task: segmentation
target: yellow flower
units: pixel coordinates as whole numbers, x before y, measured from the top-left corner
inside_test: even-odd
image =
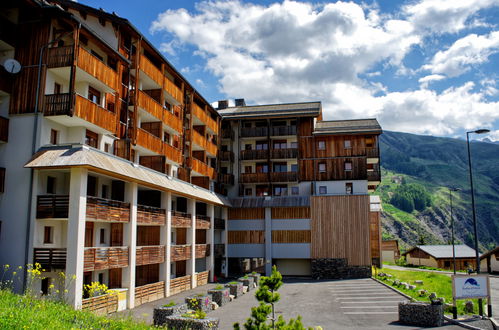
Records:
[[[21,266],[19,266],[18,269],[21,270],[24,268]]]
[[[4,269],[7,269],[5,270],[9,269],[10,265],[9,264],[5,264],[4,267]]]
[[[53,289],[55,287],[54,284],[51,284],[49,287],[49,289]]]

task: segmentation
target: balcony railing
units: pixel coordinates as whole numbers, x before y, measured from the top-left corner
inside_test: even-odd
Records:
[[[216,178],[216,174],[215,169],[210,166],[207,164],[193,157],[192,156],[189,160],[192,170],[204,176],[208,176],[209,178],[214,179]]]
[[[271,159],[284,159],[297,158],[298,154],[298,149],[296,148],[288,148],[286,149],[275,149],[271,150]]]
[[[231,151],[218,151],[218,156],[219,160],[224,161],[228,161],[233,162],[234,160],[234,153]]]
[[[239,179],[240,183],[261,183],[268,182],[269,180],[269,174],[267,173],[242,173]]]
[[[71,46],[57,47],[49,48],[48,51],[47,63],[47,67],[50,68],[62,67],[71,66],[73,62],[73,55],[74,45],[69,45]]]
[[[37,212],[36,216],[38,219],[57,218],[68,218],[69,202],[69,195],[38,195],[37,198]]]
[[[34,248],[34,258],[33,262],[40,264],[42,268],[48,271],[58,269],[65,269],[66,265],[67,252],[65,248]]]
[[[196,144],[211,155],[216,156],[217,154],[217,146],[212,142],[195,130],[192,130],[191,134],[192,142]]]
[[[145,73],[154,81],[160,86],[164,85],[163,84],[164,75],[162,73],[160,69],[155,66],[152,62],[143,55],[140,55],[140,60],[139,65],[141,70]]]
[[[113,313],[117,311],[118,307],[118,296],[114,293],[107,294],[94,297],[88,298],[82,300],[82,309],[90,311],[98,315],[104,315]]]
[[[210,256],[210,245],[208,244],[196,244],[195,251],[195,258],[202,258]]]
[[[62,94],[52,94],[44,96],[44,115],[48,116],[71,115],[70,103],[70,99],[71,93],[64,93]]]
[[[274,182],[293,182],[298,181],[298,176],[297,172],[272,172],[271,175],[271,181]]]
[[[152,225],[166,225],[166,210],[160,208],[142,205],[137,205],[137,223],[141,225],[149,224]]]
[[[203,271],[196,274],[196,278],[197,286],[200,286],[208,284],[209,276],[209,271],[207,270],[205,271]]]
[[[268,127],[242,127],[240,130],[240,137],[263,137],[268,135]]]
[[[179,261],[191,259],[192,252],[192,248],[191,245],[172,245],[171,248],[171,260],[172,262],[177,261]]]
[[[171,211],[171,224],[172,228],[191,228],[192,224],[192,218],[191,214],[175,211]]]
[[[217,176],[217,179],[218,183],[226,184],[230,185],[234,185],[234,175],[232,174],[223,174],[219,173]]]
[[[264,159],[268,159],[269,155],[269,150],[241,150],[240,153],[240,159],[243,160],[253,160]]]
[[[139,266],[143,265],[163,263],[165,260],[165,245],[159,245],[157,246],[138,246],[136,249],[136,265]]]
[[[170,280],[170,294],[172,295],[192,289],[191,288],[191,275],[185,275],[187,276],[179,277]]]
[[[366,148],[366,156],[369,158],[379,158],[379,148]]]
[[[210,128],[217,136],[219,131],[217,121],[212,118],[209,114],[196,104],[194,102],[192,105],[192,114],[202,121],[208,128]]]
[[[271,136],[281,136],[296,135],[297,133],[297,131],[296,126],[292,125],[294,126],[275,126],[271,127]]]
[[[163,108],[157,101],[144,92],[139,90],[138,95],[138,106],[146,111],[162,122],[178,132],[182,132],[182,121],[168,110]]]
[[[75,108],[74,115],[89,122],[101,127],[110,132],[115,133],[117,130],[117,122],[118,122],[116,113],[110,111],[102,107],[79,95],[76,95],[76,103]]]
[[[232,128],[226,128],[221,130],[221,137],[224,139],[229,139],[233,140],[234,138],[234,130],[233,132]]]
[[[0,142],[8,142],[9,124],[9,119],[4,117],[0,116]]]
[[[128,247],[89,247],[84,249],[84,271],[91,271],[108,269],[117,268],[123,268],[129,266],[129,252]]]
[[[164,86],[166,91],[180,104],[184,103],[183,102],[183,95],[181,89],[176,86],[172,81],[167,78],[165,78],[165,82]]]
[[[160,155],[165,155],[169,159],[180,164],[181,160],[181,151],[169,145],[163,141],[159,138],[147,131],[141,128],[137,128],[137,144]]]
[[[211,221],[209,216],[200,215],[196,215],[196,229],[210,229],[211,225]]]
[[[214,247],[214,256],[217,257],[223,257],[225,254],[225,245],[223,244],[215,244]]]
[[[367,180],[370,181],[381,181],[381,172],[377,170],[371,171],[368,170],[367,173]]]
[[[86,214],[87,220],[91,219],[100,221],[117,222],[129,222],[130,218],[130,204],[124,202],[106,199],[90,196],[88,196],[87,199]]]
[[[219,229],[224,230],[225,228],[225,220],[220,218],[215,218],[214,221],[214,227],[215,229]]]
[[[160,282],[152,283],[141,286],[135,287],[135,306],[138,306],[142,304],[158,300],[159,299],[164,298],[165,292],[165,282],[161,280]]]

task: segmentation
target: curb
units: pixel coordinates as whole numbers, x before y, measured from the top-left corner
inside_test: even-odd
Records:
[[[488,319],[492,322],[494,329],[497,329],[495,330],[499,329],[499,322],[495,319],[491,317],[491,318]]]
[[[373,277],[371,277],[373,280],[381,284],[395,292],[403,296],[411,301],[413,300],[413,298],[406,294],[394,288],[379,280]]]

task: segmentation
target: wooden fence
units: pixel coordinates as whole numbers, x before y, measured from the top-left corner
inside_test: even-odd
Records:
[[[192,276],[188,275],[186,276],[175,278],[170,280],[170,295],[173,295],[181,292],[186,291],[191,289],[191,277]]]
[[[208,284],[209,276],[209,272],[208,270],[206,271],[200,272],[196,274],[197,282],[197,286],[205,285]]]
[[[82,300],[82,309],[91,311],[97,314],[102,315],[113,313],[117,311],[118,305],[118,295],[115,293],[108,294],[99,296],[85,299]]]
[[[135,288],[135,306],[138,306],[148,302],[154,301],[165,297],[165,284],[164,280],[159,282],[153,283],[141,286]]]

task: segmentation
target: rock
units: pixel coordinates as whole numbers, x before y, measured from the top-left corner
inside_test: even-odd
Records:
[[[175,315],[169,316],[165,318],[165,325],[167,329],[181,329],[204,330],[214,330],[218,329],[219,322],[219,318],[208,317],[201,319],[195,319],[187,317],[184,317],[180,315]]]
[[[255,278],[251,276],[246,275],[246,276],[239,278],[238,281],[244,283],[242,284],[248,288],[247,290],[250,291],[253,287],[253,285]]]
[[[390,274],[386,274],[386,277],[391,278],[394,276]]]
[[[248,286],[243,285],[243,294],[244,294],[248,292]]]
[[[211,305],[211,309],[214,310],[218,309],[219,307],[219,306],[216,302],[212,302]]]
[[[313,279],[348,279],[365,278],[369,278],[373,275],[371,265],[363,266],[357,266],[349,265],[346,258],[319,258],[317,259],[311,259],[311,275]]]
[[[229,295],[229,300],[232,301],[236,298],[235,297],[234,295]]]
[[[410,288],[410,285],[407,284],[403,287],[407,290],[411,289]]]
[[[453,309],[454,306],[451,304],[446,304],[448,303],[444,304],[444,311],[447,313],[452,313]]]
[[[409,290],[415,290],[416,288],[416,286],[414,285],[409,285]]]
[[[408,286],[408,283],[404,282],[401,282],[400,285],[406,287],[404,286]]]
[[[257,283],[253,283],[253,287],[256,288],[257,287]]]
[[[243,294],[243,283],[241,282],[233,281],[235,282],[230,282],[224,285],[228,288],[230,289],[230,294],[235,296],[235,298],[236,298]]]
[[[165,306],[159,306],[154,308],[153,313],[153,317],[154,325],[159,326],[164,325],[166,322],[166,317],[169,316],[177,314],[182,314],[186,312],[187,312],[188,308],[187,304],[183,303],[184,304],[180,304],[172,306],[167,307]]]
[[[229,302],[229,288],[224,288],[222,289],[216,289],[208,290],[208,294],[210,294],[212,298],[212,301],[216,302],[219,307],[223,306],[224,305]]]
[[[430,293],[429,298],[431,300],[435,299],[437,296],[435,292],[431,292],[433,293]]]
[[[420,285],[424,284],[423,283],[423,281],[421,280],[415,280],[414,283]]]
[[[428,294],[428,291],[426,290],[419,290],[418,293],[420,297],[422,297]]]
[[[472,314],[474,309],[474,305],[473,301],[466,301],[465,304],[464,309],[465,313]]]
[[[441,302],[443,304],[445,304],[445,298],[443,297],[438,297],[437,300]]]
[[[394,286],[399,286],[400,285],[400,281],[398,280],[394,280],[393,283]]]

